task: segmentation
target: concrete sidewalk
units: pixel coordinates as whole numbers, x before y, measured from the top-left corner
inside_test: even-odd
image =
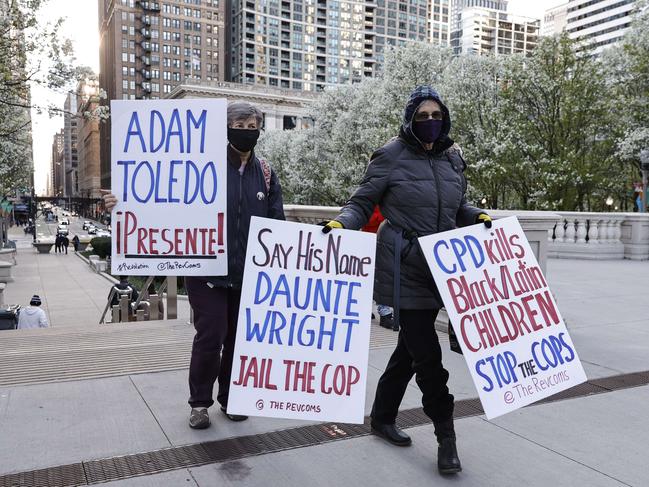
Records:
[[[645,449],[649,431],[647,412],[649,385],[529,407],[491,421],[479,416],[457,420],[458,443],[464,471],[454,478],[441,478],[435,470],[436,446],[431,425],[408,429],[415,443],[409,448],[393,447],[371,435],[291,450],[111,482],[107,485],[132,486],[225,485],[258,486],[330,486],[347,485],[408,486],[453,484],[460,486],[648,486],[649,478]],[[187,427],[187,370],[180,370],[31,385],[0,387],[0,475],[91,460],[280,430],[306,424],[298,421],[252,418],[242,423],[230,423],[215,407],[211,408],[212,427],[198,432]],[[649,262],[549,260],[547,275],[589,379],[649,370]],[[27,254],[21,249],[15,273],[19,284],[23,269],[32,271],[32,285],[38,285],[48,303],[48,312],[59,321],[71,320],[78,327],[95,325],[109,287],[105,279],[89,271],[76,256]],[[447,337],[441,337],[445,365],[450,372],[450,388],[458,400],[478,397],[463,357],[448,351]],[[387,341],[370,350],[370,367],[366,397],[366,414],[370,409],[377,382],[393,349]],[[76,316],[58,301],[67,299],[65,293],[58,294],[56,280],[66,271],[79,305]],[[420,407],[420,393],[414,381],[409,386],[401,409]]]
[[[17,265],[13,268],[14,282],[9,283],[4,293],[6,304],[14,304],[27,305],[32,295],[38,294],[43,301],[43,306],[52,327],[77,326],[81,325],[90,326],[97,325],[104,310],[112,284],[105,277],[92,271],[87,264],[70,249],[68,254],[56,254],[53,249],[49,254],[40,254],[31,246],[31,235],[25,235],[20,227],[12,227],[9,232],[9,238],[16,241],[18,249],[17,254]],[[178,317],[186,321],[189,317],[188,301],[178,300]],[[41,232],[47,233],[49,226],[45,224],[38,227]]]

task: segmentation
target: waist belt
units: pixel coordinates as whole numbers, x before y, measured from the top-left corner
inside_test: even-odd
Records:
[[[396,235],[394,246],[393,281],[393,318],[395,324],[400,325],[400,291],[401,269],[401,260],[409,254],[418,237],[417,233],[413,231],[403,229],[386,220],[390,227]],[[404,250],[403,245],[404,238],[410,242]]]

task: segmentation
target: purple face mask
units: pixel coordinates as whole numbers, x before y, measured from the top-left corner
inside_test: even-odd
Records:
[[[439,120],[427,119],[428,120],[417,122],[418,121],[413,122],[413,127],[412,129],[415,136],[423,143],[433,143],[438,139],[443,125],[443,120]]]

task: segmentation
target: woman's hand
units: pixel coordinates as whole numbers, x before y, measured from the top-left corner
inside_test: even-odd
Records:
[[[325,223],[323,227],[322,232],[326,234],[330,232],[332,229],[337,228],[335,229],[340,229],[344,228],[342,224],[336,220],[332,220],[326,223]]]
[[[114,206],[118,203],[117,197],[110,191],[112,190],[107,190],[101,189],[102,196],[106,210],[110,212]]]
[[[476,223],[484,223],[485,227],[489,229],[492,227],[492,220],[490,216],[485,213],[482,213],[477,216],[476,221],[477,219]]]

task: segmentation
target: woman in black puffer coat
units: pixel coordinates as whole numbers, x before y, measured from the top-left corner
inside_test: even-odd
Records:
[[[434,327],[435,319],[443,303],[416,238],[484,221],[490,227],[491,219],[479,209],[469,206],[465,200],[466,182],[464,174],[465,164],[459,149],[448,136],[451,126],[449,111],[433,88],[420,85],[411,95],[406,107],[399,135],[375,152],[360,184],[337,218],[324,226],[325,233],[333,228],[358,229],[365,225],[377,204],[386,220],[378,230],[374,297],[375,301],[394,307],[394,320],[401,326],[397,346],[379,382],[371,415],[373,432],[396,445],[405,446],[411,443],[410,437],[395,426],[398,409],[410,379],[414,375],[423,395],[422,401],[425,413],[433,420],[439,445],[438,466],[441,473],[455,473],[462,470],[456,449],[453,422],[453,397],[447,388],[448,372],[443,368],[441,349]]]

